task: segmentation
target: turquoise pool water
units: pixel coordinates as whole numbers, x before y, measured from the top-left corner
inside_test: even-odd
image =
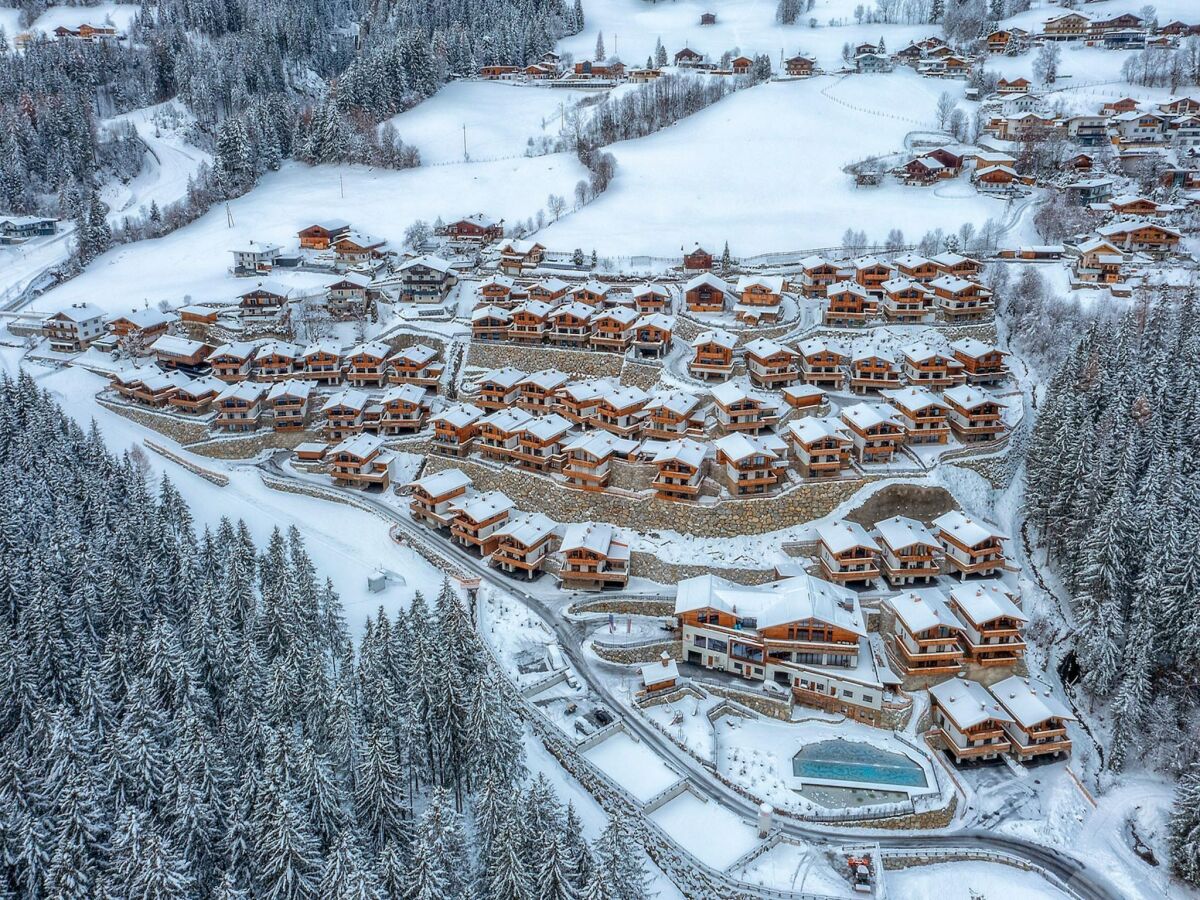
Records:
[[[796,777],[863,783],[919,787],[928,786],[922,767],[903,754],[881,750],[869,744],[837,739],[806,745],[793,757],[793,770]]]

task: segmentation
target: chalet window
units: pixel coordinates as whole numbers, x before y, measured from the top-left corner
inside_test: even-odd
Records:
[[[851,667],[851,659],[850,655],[842,654],[832,654],[827,657],[827,665],[846,667]]]
[[[697,646],[704,647],[706,642],[705,637],[701,635],[694,635],[694,644]]]
[[[862,701],[865,703],[873,703],[873,695],[869,694],[862,694]]]
[[[726,642],[708,637],[707,641],[708,649],[722,653],[726,653],[728,648]]]
[[[737,620],[736,627],[739,629],[748,629],[752,630],[757,628],[757,619],[752,617],[745,617]]]
[[[797,652],[794,657],[795,662],[803,664],[807,664],[818,665],[822,663],[822,654],[811,652]]]

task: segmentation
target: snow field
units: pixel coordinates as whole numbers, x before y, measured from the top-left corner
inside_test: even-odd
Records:
[[[109,18],[121,34],[127,32],[139,9],[137,4],[100,3],[92,6],[53,6],[44,12],[27,30],[35,32],[43,32],[48,34],[60,26],[75,28],[82,24],[103,25]],[[7,21],[9,10],[0,10],[0,24],[3,24],[11,40],[20,29],[16,28],[18,10],[13,10],[11,29]]]
[[[772,889],[821,894],[839,897],[854,897],[848,881],[832,868],[828,858],[821,850],[806,844],[781,842],[735,873],[739,879],[752,884]]]
[[[1069,896],[1060,891],[1040,874],[1001,864],[974,861],[937,864],[887,871],[886,878],[889,894],[909,900],[975,900],[979,897],[1002,897],[1006,900],[1060,900]]]
[[[679,775],[662,761],[657,754],[621,730],[586,751],[583,755],[639,801],[644,803],[679,781]]]
[[[655,822],[678,844],[713,868],[723,870],[759,843],[756,827],[724,808],[705,801],[689,791],[669,801],[648,817]]]

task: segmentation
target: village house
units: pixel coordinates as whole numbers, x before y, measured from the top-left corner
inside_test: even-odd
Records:
[[[995,441],[1005,434],[1006,428],[1003,417],[1004,404],[991,394],[975,386],[960,385],[944,389],[943,396],[948,412],[949,424],[956,438],[965,444]]]
[[[571,302],[557,308],[548,315],[547,320],[549,326],[545,333],[547,340],[551,345],[575,348],[583,348],[590,340],[592,329],[591,320],[596,311],[592,306],[578,302]]]
[[[649,395],[639,388],[629,385],[609,385],[599,393],[592,415],[592,424],[599,428],[622,437],[631,437],[640,431],[644,408],[649,401]]]
[[[1167,117],[1146,111],[1135,110],[1125,113],[1119,113],[1111,117],[1112,125],[1123,143],[1159,143],[1164,136],[1167,122]]]
[[[333,239],[332,246],[336,262],[342,266],[370,265],[376,261],[382,259],[385,254],[383,248],[387,240],[367,234],[352,231]]]
[[[1003,165],[997,165],[975,170],[971,179],[978,191],[988,193],[1009,193],[1015,190],[1019,185],[1019,176],[1013,168]]]
[[[450,527],[450,535],[452,541],[470,549],[475,549],[480,555],[485,557],[491,554],[499,543],[495,532],[506,524],[515,505],[512,500],[499,491],[491,491],[482,493],[464,494],[452,502],[453,517]]]
[[[799,383],[782,387],[780,391],[785,403],[794,409],[802,411],[802,414],[819,409],[828,405],[828,394],[824,389],[816,385]]]
[[[688,364],[689,374],[693,377],[706,380],[713,378],[727,379],[734,369],[734,349],[736,345],[736,337],[718,328],[700,333],[691,343],[692,356]]]
[[[782,471],[786,466],[787,444],[774,433],[751,437],[737,431],[719,438],[714,442],[717,469],[730,494],[736,497],[767,494],[778,482]]]
[[[639,673],[645,694],[650,695],[665,692],[671,690],[677,686],[679,674],[677,662],[673,659],[667,651],[663,651],[658,661],[645,664],[639,667]]]
[[[589,426],[594,423],[595,413],[602,395],[613,387],[610,383],[601,379],[569,382],[558,390],[555,407],[555,411],[577,425]]]
[[[416,384],[436,391],[445,367],[438,361],[438,351],[427,345],[419,343],[399,350],[388,359],[389,366],[388,379],[392,384]]]
[[[345,378],[350,385],[357,388],[368,387],[381,387],[386,383],[388,376],[388,360],[391,353],[390,347],[381,341],[368,341],[358,345],[347,352]]]
[[[301,249],[305,249],[322,251],[327,250],[332,246],[333,242],[349,233],[351,224],[343,220],[333,219],[308,226],[298,232],[299,245]]]
[[[882,295],[883,289],[882,285],[892,277],[892,270],[888,264],[872,256],[863,256],[852,261],[853,277],[854,281],[875,297]]]
[[[558,390],[570,381],[568,374],[552,369],[544,369],[526,376],[517,385],[516,406],[524,410],[541,414],[552,412],[558,401]]]
[[[594,431],[585,433],[565,443],[562,448],[564,459],[562,473],[567,484],[583,490],[601,491],[609,484],[612,474],[612,460],[617,459],[628,459],[638,448],[638,441],[621,438],[604,431]]]
[[[930,321],[933,316],[933,304],[934,290],[917,281],[904,277],[897,277],[882,283],[883,295],[880,306],[885,319],[890,322],[913,324]]]
[[[780,411],[774,401],[754,395],[733,381],[726,381],[714,387],[711,392],[714,402],[714,412],[717,423],[723,432],[730,433],[742,431],[755,434],[778,423]]]
[[[211,374],[225,382],[236,382],[245,380],[251,375],[253,361],[258,345],[250,341],[237,341],[221,345],[205,360],[211,368]]]
[[[963,365],[947,351],[935,348],[923,342],[918,342],[901,348],[902,370],[905,379],[909,384],[932,388],[940,388],[959,383],[965,380]]]
[[[1032,81],[1023,77],[1018,77],[1011,80],[1002,78],[997,81],[996,92],[1002,95],[1006,95],[1026,93],[1030,92],[1033,88]]]
[[[521,68],[515,65],[493,64],[481,66],[479,72],[479,77],[484,80],[516,80],[521,73]]]
[[[1177,252],[1183,235],[1180,231],[1147,220],[1131,220],[1115,222],[1097,229],[1098,235],[1126,252],[1131,251],[1140,251],[1161,254]]]
[[[961,671],[964,652],[959,642],[961,624],[950,609],[944,593],[936,587],[908,589],[883,601],[895,616],[893,643],[906,675],[952,675]]]
[[[965,279],[976,279],[982,270],[982,265],[978,260],[953,252],[947,251],[930,258],[943,275],[954,276]]]
[[[574,64],[574,74],[576,78],[586,80],[619,82],[625,79],[626,69],[624,64],[619,61],[612,60],[604,62],[594,62],[590,60],[579,61]]]
[[[680,625],[685,661],[752,680],[769,682],[789,688],[795,702],[873,724],[880,724],[885,687],[865,645],[867,632],[858,600],[853,591],[801,574],[759,586],[738,585],[713,575],[702,575],[679,582],[674,613]]]
[[[447,261],[435,256],[419,256],[408,260],[397,267],[396,271],[400,278],[400,302],[422,304],[439,304],[445,301],[453,288],[458,282],[458,273]]]
[[[933,260],[915,253],[909,252],[895,258],[893,262],[896,272],[896,277],[905,279],[923,284],[927,284],[942,274],[938,266]]]
[[[406,383],[391,386],[382,396],[381,403],[383,408],[380,420],[380,433],[387,435],[392,435],[420,430],[430,411],[430,405],[426,389],[416,384]]]
[[[1000,582],[988,581],[956,586],[951,589],[949,603],[951,609],[962,624],[960,639],[967,660],[983,667],[1012,665],[1020,661],[1026,647],[1020,631],[1027,619]]]
[[[442,454],[461,458],[466,456],[472,448],[477,432],[477,424],[485,415],[483,410],[470,404],[462,403],[453,406],[430,418],[434,433],[430,446],[432,451]]]
[[[1066,723],[1077,720],[1067,705],[1054,696],[1049,686],[1026,677],[1014,675],[990,686],[988,690],[1008,715],[1010,721],[1002,723],[1012,744],[1012,750],[1020,762],[1049,754],[1055,757],[1070,755],[1071,741],[1067,734]]]
[[[957,677],[932,685],[929,689],[933,734],[938,737],[957,763],[982,759],[994,759],[1012,748],[1005,727],[1012,719],[984,687],[977,682]]]
[[[290,379],[272,384],[266,398],[266,405],[271,415],[272,428],[277,432],[301,430],[306,427],[308,419],[309,401],[313,386],[312,382]]]
[[[565,296],[570,287],[569,283],[557,278],[549,278],[531,284],[527,290],[529,300],[542,302],[553,306],[559,300]]]
[[[521,392],[520,386],[527,376],[523,371],[510,367],[505,367],[484,373],[476,382],[477,398],[475,402],[481,408],[487,410],[498,410],[514,406]]]
[[[891,353],[872,340],[850,355],[850,390],[858,394],[898,387],[902,384],[900,369]]]
[[[863,324],[871,315],[876,303],[866,289],[854,281],[847,280],[829,284],[826,295],[827,301],[823,313],[823,324],[838,326],[853,326]]]
[[[745,56],[738,56],[731,61],[730,65],[734,75],[744,75],[749,73],[753,64],[753,60],[749,57]]]
[[[176,371],[164,372],[153,364],[112,373],[111,384],[116,393],[123,397],[149,406],[158,407],[165,406],[181,387],[186,386],[191,380],[186,374]]]
[[[916,185],[927,185],[935,183],[943,177],[949,177],[944,165],[936,159],[929,157],[915,157],[896,170],[896,174],[901,177],[905,184]]]
[[[312,343],[303,349],[300,356],[300,368],[297,374],[301,377],[318,383],[335,384],[342,380],[342,351],[336,342],[326,340]]]
[[[148,307],[138,310],[133,310],[127,314],[116,314],[107,319],[106,326],[108,333],[119,342],[135,348],[147,347],[159,337],[167,332],[168,328],[178,320],[178,315],[153,308]]]
[[[674,324],[673,318],[660,313],[652,313],[642,316],[636,320],[633,327],[632,346],[637,357],[661,358],[669,352],[671,346]]]
[[[1106,177],[1098,177],[1078,181],[1065,185],[1063,190],[1069,202],[1078,206],[1087,206],[1093,203],[1105,200],[1112,195],[1113,179]]]
[[[164,334],[155,340],[148,349],[161,367],[168,370],[177,369],[193,375],[206,374],[209,370],[207,359],[215,349],[208,344],[174,335]]]
[[[1084,241],[1077,245],[1079,255],[1072,267],[1074,278],[1080,283],[1104,285],[1120,283],[1123,279],[1124,254],[1109,241],[1097,238]]]
[[[704,477],[704,462],[707,451],[704,444],[689,438],[679,438],[667,442],[659,447],[652,460],[657,472],[650,486],[655,490],[657,498],[667,500],[695,500],[699,497]]]
[[[760,276],[744,275],[739,278],[735,289],[740,301],[734,307],[738,320],[756,323],[773,322],[777,319],[785,281],[781,276]]]
[[[837,418],[806,417],[788,422],[785,433],[796,461],[796,468],[799,475],[805,478],[835,477],[850,466],[853,442],[844,424]]]
[[[1100,147],[1108,141],[1108,119],[1101,115],[1076,115],[1068,118],[1065,122],[1068,137],[1077,145],[1085,147]],[[1077,170],[1091,170],[1094,158],[1087,154],[1076,154],[1068,160],[1069,168]]]
[[[514,315],[507,310],[497,306],[485,305],[473,310],[471,316],[472,340],[478,342],[500,342],[506,340],[509,336]]]
[[[456,514],[455,505],[466,493],[471,484],[471,479],[460,470],[450,468],[412,481],[407,486],[410,498],[409,511],[413,519],[435,529],[449,528]]]
[[[368,395],[363,391],[351,388],[346,388],[329,396],[320,410],[325,418],[323,429],[324,434],[329,441],[340,440],[346,437],[363,431],[367,421],[367,411],[371,401]]]
[[[212,405],[216,412],[213,427],[231,432],[246,432],[256,430],[259,426],[262,410],[262,402],[267,392],[267,386],[254,382],[243,381],[229,384],[214,399]]]
[[[495,543],[489,564],[513,575],[522,575],[532,581],[542,570],[549,553],[556,526],[552,520],[540,512],[514,514],[493,532]]]
[[[869,74],[886,73],[892,71],[893,66],[891,58],[885,54],[877,52],[865,52],[854,55],[853,60],[855,72]]]
[[[990,526],[956,510],[944,514],[933,521],[933,529],[942,547],[944,555],[944,571],[948,574],[956,574],[965,579],[967,575],[993,576],[1005,569],[1005,559],[1002,544],[1008,538]]]
[[[169,398],[169,403],[171,407],[182,412],[196,414],[207,412],[218,394],[225,389],[226,383],[210,375],[206,375],[189,380],[186,384],[181,384]]]
[[[589,322],[591,334],[588,342],[590,349],[621,353],[626,353],[632,342],[635,322],[639,314],[634,308],[619,306],[594,313]]]
[[[1019,28],[996,29],[985,36],[988,53],[1003,54],[1011,51],[1019,52],[1027,47],[1029,36],[1029,32]]]
[[[643,314],[666,313],[670,311],[671,293],[664,285],[649,283],[644,283],[634,287],[631,291],[635,306],[638,312]]]
[[[485,245],[502,238],[504,227],[503,219],[498,221],[482,213],[475,213],[445,225],[445,235],[456,241]]]
[[[282,255],[282,249],[279,245],[254,241],[231,250],[234,257],[233,274],[237,276],[248,276],[269,274],[273,268],[276,260]]]
[[[848,361],[849,351],[842,343],[832,338],[819,337],[807,339],[798,345],[801,377],[806,384],[821,386],[836,390],[844,385],[846,378],[843,368]]]
[[[516,296],[517,290],[516,284],[512,278],[506,275],[494,275],[481,282],[478,286],[477,291],[478,299],[477,306],[494,305],[504,309],[511,309],[517,302]]]
[[[682,261],[682,267],[685,272],[705,272],[710,271],[713,267],[713,255],[701,247],[697,244],[690,252],[684,254]]]
[[[561,416],[552,412],[548,415],[531,417],[517,429],[517,444],[510,457],[512,461],[522,468],[543,472],[562,467],[565,460],[562,447],[573,424]]]
[[[558,577],[563,590],[602,590],[609,587],[622,588],[628,583],[630,552],[628,544],[619,539],[613,526],[601,523],[572,523],[566,527],[559,551],[564,559]]]
[[[797,361],[798,355],[794,350],[787,346],[765,338],[759,338],[747,343],[744,347],[746,365],[749,377],[753,385],[760,388],[770,389],[795,383],[800,377]]]
[[[397,458],[395,453],[384,448],[382,437],[369,434],[356,434],[338,443],[329,453],[327,460],[331,477],[335,484],[365,488],[376,486],[382,491],[388,491]]]
[[[649,440],[672,440],[689,435],[702,435],[704,426],[701,401],[699,397],[679,390],[674,390],[651,397],[643,408],[644,414],[642,436]]]
[[[881,550],[881,567],[889,583],[894,587],[900,588],[919,582],[932,583],[941,572],[937,557],[941,554],[940,544],[932,532],[921,522],[902,516],[895,516],[876,523],[875,531]]]
[[[1081,13],[1068,11],[1051,17],[1044,21],[1042,36],[1043,40],[1060,41],[1082,40],[1091,29],[1091,18]]]
[[[239,295],[239,311],[242,319],[261,320],[277,318],[286,310],[291,292],[290,288],[278,281],[271,279],[257,281],[253,288]]]
[[[828,288],[839,280],[839,269],[835,264],[820,256],[810,256],[801,260],[798,279],[799,289],[803,296],[811,298],[827,297]]]
[[[908,386],[900,388],[881,391],[882,395],[896,411],[905,430],[905,440],[907,444],[945,444],[948,440],[950,429],[948,423],[948,406],[924,388]]]
[[[592,307],[601,307],[613,300],[613,286],[594,279],[590,279],[573,288],[568,293],[568,301]]]
[[[528,270],[536,269],[542,262],[546,249],[543,245],[533,240],[507,239],[499,245],[500,259],[499,266],[506,275],[519,275]]]
[[[338,316],[360,315],[364,313],[367,307],[367,294],[371,279],[363,274],[348,271],[337,280],[327,286],[327,305],[331,314]]]
[[[215,306],[209,306],[198,304],[191,304],[179,307],[175,311],[181,323],[186,326],[207,326],[217,324],[219,309]]]
[[[841,417],[848,429],[852,440],[854,455],[860,463],[889,463],[904,440],[904,428],[895,410],[887,404],[863,402],[841,409]]]
[[[685,47],[674,54],[674,65],[682,67],[694,67],[699,65],[704,62],[704,55]]]
[[[495,410],[479,420],[476,430],[476,448],[485,458],[502,462],[515,462],[514,458],[519,448],[520,434],[521,428],[533,421],[534,416],[527,411],[516,407]]]
[[[960,363],[968,384],[982,384],[1000,382],[1010,374],[1004,360],[1008,354],[1000,348],[969,337],[954,341],[949,345],[954,358]]]
[[[275,381],[291,379],[296,372],[303,349],[298,345],[282,340],[270,340],[260,345],[254,355],[252,366],[253,378],[264,381]]]
[[[726,308],[727,298],[733,294],[733,288],[717,276],[708,271],[691,278],[683,287],[685,305],[688,311],[696,313],[722,312]]]
[[[816,528],[819,546],[818,559],[822,578],[840,584],[860,584],[870,586],[878,580],[880,573],[877,559],[880,549],[878,545],[862,526],[852,521],[841,520],[822,523]]]
[[[38,216],[21,216],[7,215],[0,217],[0,245],[21,243],[39,236],[52,236],[57,233],[57,219]]]
[[[806,77],[811,76],[814,72],[815,64],[815,60],[802,56],[795,56],[785,60],[785,71],[788,76],[793,77]]]
[[[40,333],[48,340],[51,350],[62,353],[76,353],[85,350],[105,333],[104,314],[97,308],[85,302],[64,306],[40,320]]]

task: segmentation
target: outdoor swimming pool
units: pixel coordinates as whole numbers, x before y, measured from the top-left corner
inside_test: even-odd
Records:
[[[912,787],[926,787],[927,781],[922,767],[904,754],[887,751],[866,743],[836,739],[811,744],[802,748],[793,758],[793,775],[801,778],[871,784],[882,784]]]

